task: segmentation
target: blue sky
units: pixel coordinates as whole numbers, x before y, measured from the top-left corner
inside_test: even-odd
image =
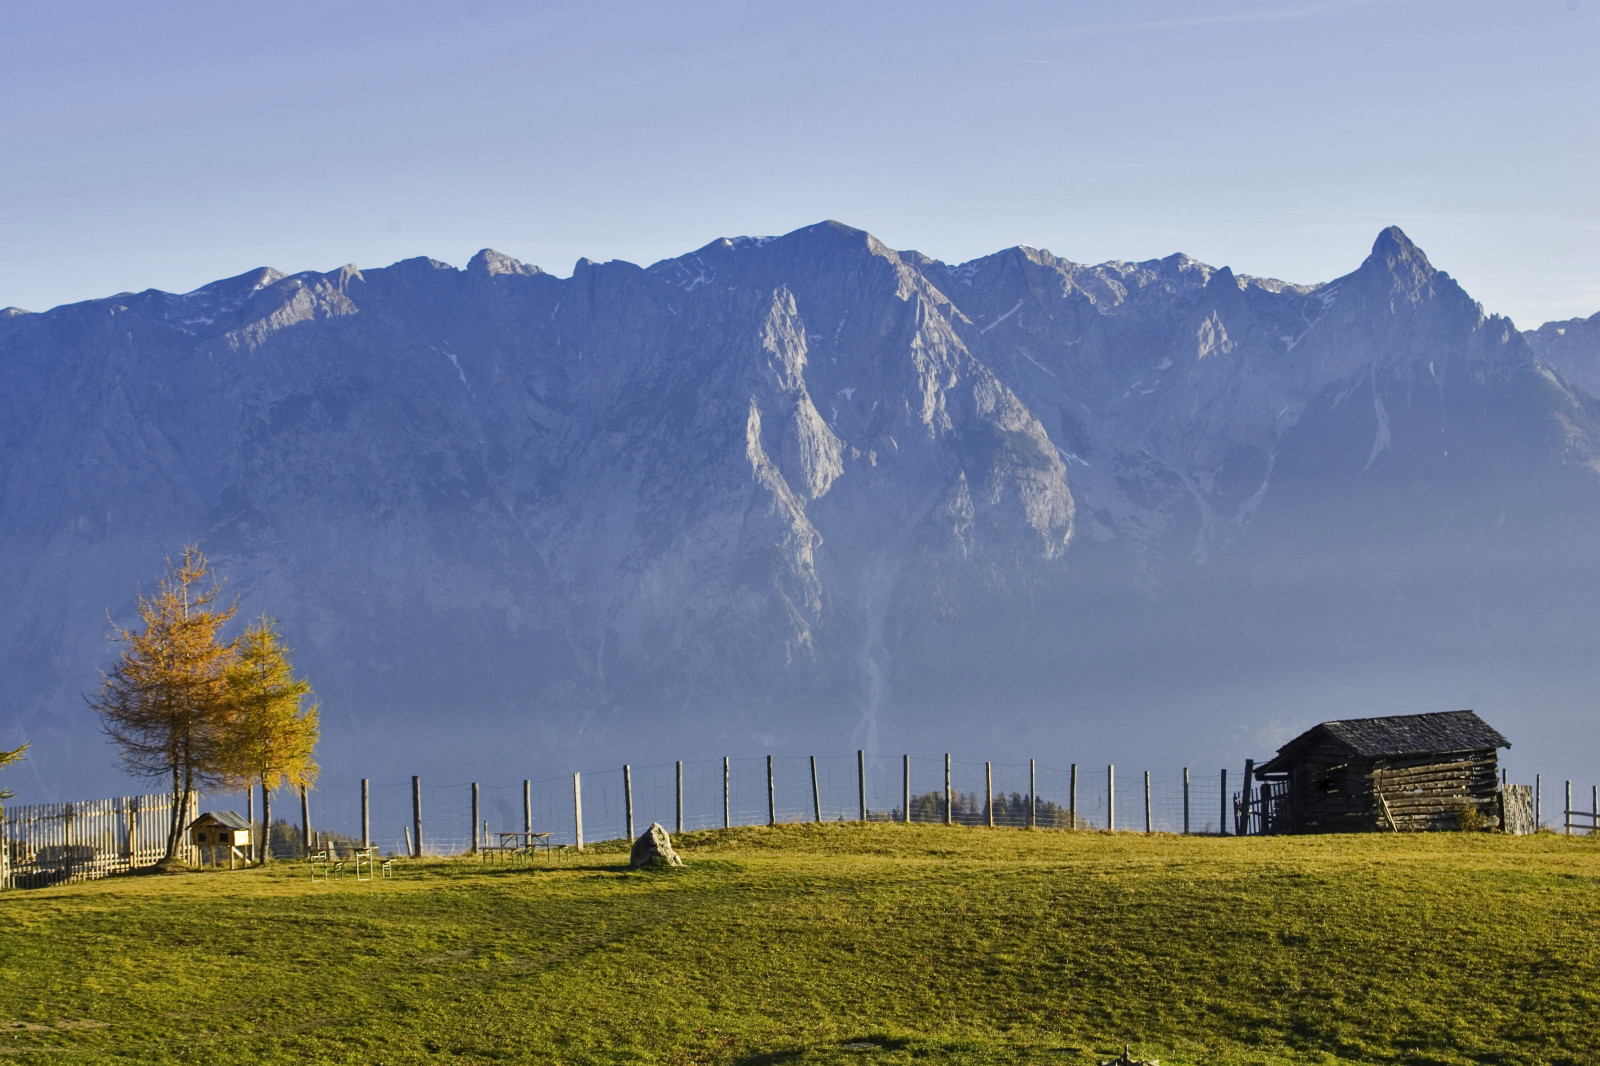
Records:
[[[263,264],[294,272],[428,255],[458,264],[486,245],[565,275],[579,256],[650,263],[726,235],[779,233],[829,217],[868,229],[892,245],[958,261],[1024,242],[1082,262],[1183,253],[1242,272],[1319,282],[1354,268],[1381,227],[1396,222],[1487,307],[1527,326],[1600,311],[1600,0],[1319,2],[787,3],[423,3],[10,2],[0,52],[0,302],[34,309],[148,286],[180,291]]]

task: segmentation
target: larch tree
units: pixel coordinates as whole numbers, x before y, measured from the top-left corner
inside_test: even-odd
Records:
[[[227,673],[236,656],[235,642],[223,640],[222,630],[237,611],[236,605],[219,606],[220,587],[198,546],[188,545],[180,562],[167,561],[168,568],[154,595],[139,595],[137,609],[142,629],[118,628],[111,638],[122,647],[119,662],[103,676],[99,693],[88,700],[119,750],[126,769],[137,776],[170,777],[172,804],[164,862],[175,860],[185,827],[182,820],[191,796],[198,788],[237,784],[228,726],[231,713]]]
[[[17,748],[10,750],[0,750],[0,768],[10,765],[21,760],[28,746],[26,743]],[[11,798],[15,794],[8,789],[0,788],[0,800]],[[3,818],[3,811],[0,811],[0,818]]]
[[[294,678],[288,654],[273,618],[263,615],[239,640],[238,653],[226,671],[228,698],[228,755],[230,776],[237,780],[260,783],[263,794],[261,860],[270,862],[271,792],[285,783],[298,789],[313,786],[319,770],[313,754],[319,737],[317,702],[305,703],[312,690],[308,680]]]

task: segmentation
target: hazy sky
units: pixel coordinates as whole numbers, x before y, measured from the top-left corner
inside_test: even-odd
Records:
[[[1382,226],[1396,222],[1491,311],[1509,314],[1522,326],[1600,311],[1600,0],[1322,2],[772,3],[318,2],[9,2],[0,49],[0,300],[32,309],[151,286],[179,292],[263,264],[294,272],[428,255],[459,265],[485,245],[565,275],[579,256],[650,263],[726,235],[779,233],[829,217],[870,230],[889,243],[956,262],[1022,242],[1080,261],[1151,258],[1179,251],[1237,271],[1314,282],[1352,270]]]

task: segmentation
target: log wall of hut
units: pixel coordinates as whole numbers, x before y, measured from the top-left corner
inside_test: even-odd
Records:
[[[1499,814],[1497,753],[1494,749],[1448,754],[1439,753],[1368,758],[1357,755],[1339,745],[1327,744],[1300,753],[1285,773],[1264,775],[1265,780],[1284,783],[1275,792],[1265,828],[1269,832],[1441,831],[1460,828],[1462,810],[1471,807],[1486,816]]]

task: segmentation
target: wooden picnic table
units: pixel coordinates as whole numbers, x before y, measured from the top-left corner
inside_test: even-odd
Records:
[[[498,846],[484,849],[485,853],[491,851],[512,854],[520,854],[532,859],[535,855],[536,849],[543,849],[548,856],[552,856],[552,846],[550,842],[551,832],[505,831],[497,834],[499,842]]]

